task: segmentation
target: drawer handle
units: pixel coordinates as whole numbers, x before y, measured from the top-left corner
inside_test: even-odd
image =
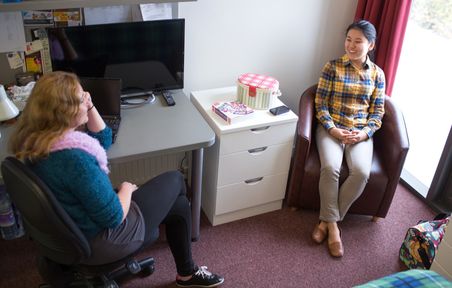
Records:
[[[261,133],[270,128],[270,126],[266,126],[262,127],[250,129],[251,132],[256,133]]]
[[[259,177],[255,178],[243,181],[247,184],[253,184],[258,182],[262,180],[264,178],[262,177]]]
[[[253,154],[265,151],[268,147],[266,146],[262,147],[261,147],[248,150],[249,153],[252,154]]]

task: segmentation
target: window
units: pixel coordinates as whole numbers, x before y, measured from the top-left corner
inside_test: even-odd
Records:
[[[446,0],[413,0],[403,46],[392,96],[402,109],[406,121],[410,143],[410,147],[401,178],[422,195],[426,197],[437,167],[452,124],[452,81],[450,71],[452,64],[452,1]]]

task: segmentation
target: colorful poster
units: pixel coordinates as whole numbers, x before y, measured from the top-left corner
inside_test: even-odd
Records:
[[[38,52],[28,55],[25,56],[25,61],[27,72],[43,73],[42,72],[42,64],[41,53],[39,52]]]
[[[24,25],[53,25],[54,23],[52,10],[31,10],[27,11],[23,11],[22,13],[23,21]]]
[[[57,9],[53,11],[53,15],[55,24],[56,27],[77,26],[81,26],[82,24],[82,13],[80,8],[72,8],[70,9]]]

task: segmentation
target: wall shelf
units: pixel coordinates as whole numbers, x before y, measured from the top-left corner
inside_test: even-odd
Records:
[[[0,12],[5,11],[37,10],[54,9],[80,8],[87,7],[112,6],[121,5],[143,4],[152,3],[165,3],[188,2],[197,1],[195,0],[126,0],[128,1],[120,0],[25,0],[21,2],[7,3],[0,3]]]

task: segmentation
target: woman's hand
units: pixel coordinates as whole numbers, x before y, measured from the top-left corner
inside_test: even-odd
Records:
[[[334,127],[336,128],[332,128],[328,131],[330,135],[341,141],[342,143],[346,144],[347,138],[348,137],[352,134],[351,133],[349,130],[338,128]]]
[[[103,120],[96,108],[92,102],[91,96],[89,92],[85,92],[86,102],[85,102],[88,108],[87,112],[88,118],[87,126],[88,130],[92,131],[93,132],[98,132],[104,129],[106,125]]]
[[[119,187],[118,186],[119,191],[124,191],[125,193],[129,193],[131,194],[136,190],[138,189],[138,186],[129,182],[122,182]]]
[[[87,108],[88,106],[88,111],[91,111],[89,110],[91,106],[92,108],[93,106],[93,105],[90,93],[86,91],[82,93],[84,93],[84,96],[83,96],[86,102]]]
[[[346,136],[346,138],[344,144],[355,144],[368,139],[368,135],[365,132],[361,131],[352,131],[351,130],[350,135]]]
[[[117,195],[121,204],[123,211],[123,220],[125,219],[128,213],[130,206],[131,201],[132,193],[138,189],[138,186],[129,182],[122,182],[118,188],[119,191],[118,191]]]
[[[339,140],[344,144],[355,144],[362,141],[367,140],[368,136],[365,132],[359,131],[351,131],[344,129],[338,128],[334,127],[336,128],[332,128],[329,130],[329,134]]]

